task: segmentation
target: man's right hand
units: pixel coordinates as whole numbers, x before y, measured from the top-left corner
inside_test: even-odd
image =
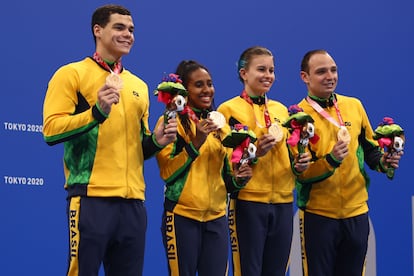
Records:
[[[257,146],[256,157],[260,157],[265,155],[269,150],[275,146],[277,142],[275,137],[273,135],[269,134],[265,134],[257,139]]]
[[[344,141],[340,140],[334,145],[334,146],[331,153],[336,160],[341,161],[348,155],[348,143]]]
[[[114,88],[104,85],[98,92],[98,103],[101,110],[107,114],[109,114],[111,110],[112,104],[116,104],[119,102],[120,94],[118,90]]]

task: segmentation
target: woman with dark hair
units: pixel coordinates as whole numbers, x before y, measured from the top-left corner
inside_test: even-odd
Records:
[[[219,126],[213,119],[209,117],[209,113],[214,110],[214,96],[215,92],[211,76],[207,68],[195,61],[189,60],[180,62],[176,71],[188,93],[186,109],[178,113],[177,138],[175,142],[167,146],[157,154],[157,159],[160,170],[160,174],[166,184],[162,230],[163,239],[169,268],[169,275],[205,276],[218,275],[225,275],[227,271],[228,255],[228,228],[226,212],[228,193],[242,189],[253,174],[248,164],[233,169],[227,155],[227,150],[222,144],[220,138],[228,126]],[[157,124],[165,123],[162,116]]]

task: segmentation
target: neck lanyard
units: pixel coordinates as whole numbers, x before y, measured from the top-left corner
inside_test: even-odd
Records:
[[[264,128],[258,121],[255,114],[254,109],[253,102],[252,100],[247,93],[246,90],[243,90],[241,94],[241,97],[252,106],[254,118],[255,118],[256,124],[259,128]],[[271,121],[267,106],[267,96],[265,95],[264,113],[265,127],[268,128],[270,127],[271,123]]]
[[[93,59],[99,64],[107,70],[112,73],[114,73],[118,74],[121,72],[122,66],[120,59],[119,61],[114,63],[114,67],[112,70],[111,68],[102,58],[96,51],[93,56]]]
[[[199,119],[193,110],[187,105],[186,105],[182,111],[179,113],[183,115],[186,114],[188,114],[189,118],[195,123],[197,124],[199,121]]]
[[[308,96],[307,96],[306,100],[312,107],[315,110],[322,116],[330,122],[336,126],[340,128],[340,127],[345,125],[343,121],[343,119],[340,113],[340,111],[336,100],[334,96],[333,98],[333,102],[337,115],[339,122],[339,123],[325,110],[316,102]]]

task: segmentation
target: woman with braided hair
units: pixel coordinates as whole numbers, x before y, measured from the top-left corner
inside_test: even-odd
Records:
[[[177,138],[175,142],[167,146],[157,154],[157,159],[160,170],[160,174],[166,185],[165,192],[164,210],[162,224],[162,233],[169,269],[169,275],[202,276],[225,275],[227,270],[228,256],[228,228],[226,212],[228,193],[242,189],[253,174],[248,164],[233,169],[228,157],[226,149],[222,144],[220,138],[228,127],[208,116],[214,109],[213,101],[215,92],[211,76],[207,68],[195,61],[185,60],[178,65],[176,73],[181,78],[183,86],[188,90],[187,105],[183,111],[177,113]],[[165,123],[162,116],[157,124]]]

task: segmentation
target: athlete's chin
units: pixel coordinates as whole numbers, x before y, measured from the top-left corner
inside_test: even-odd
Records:
[[[267,86],[265,87],[260,88],[262,89],[258,89],[257,93],[258,93],[259,96],[263,96],[265,94],[270,90],[271,86]]]
[[[130,53],[131,48],[130,47],[126,48],[127,47],[119,49],[119,54],[123,56],[124,55],[126,55]]]
[[[333,89],[327,89],[325,90],[321,93],[325,96],[323,97],[321,98],[327,98],[336,91]]]
[[[200,103],[196,108],[203,110],[209,109],[211,106],[211,102],[209,103]]]

